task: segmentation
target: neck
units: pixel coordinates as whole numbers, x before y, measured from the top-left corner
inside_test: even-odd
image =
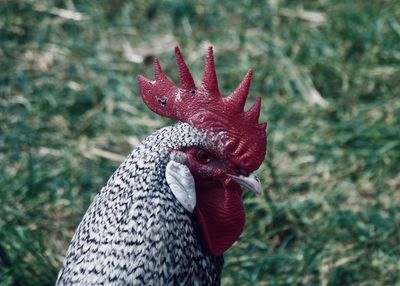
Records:
[[[160,129],[144,140],[142,145],[135,149],[116,171],[98,194],[86,213],[73,238],[57,282],[59,285],[76,283],[83,284],[107,284],[111,281],[117,281],[121,283],[136,284],[154,280],[160,282],[154,284],[166,284],[167,278],[177,279],[175,284],[180,283],[180,276],[184,271],[191,281],[206,274],[205,268],[215,268],[218,278],[221,268],[221,258],[207,255],[201,249],[191,217],[175,199],[166,183],[164,172],[171,151],[195,144],[201,144],[205,140],[202,134],[186,124],[179,123],[173,126]],[[192,271],[190,275],[186,271]],[[206,277],[201,279],[211,279]]]

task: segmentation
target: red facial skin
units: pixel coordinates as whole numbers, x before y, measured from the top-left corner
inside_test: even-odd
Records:
[[[157,58],[154,63],[155,80],[151,80],[142,76],[138,78],[140,93],[145,103],[151,110],[159,115],[184,122],[203,132],[211,132],[215,134],[225,134],[226,142],[222,142],[225,148],[223,156],[215,156],[211,158],[205,158],[197,153],[197,149],[193,148],[182,150],[187,156],[187,164],[195,180],[197,204],[195,210],[195,215],[200,228],[202,240],[207,250],[214,255],[220,255],[236,241],[243,229],[245,221],[245,214],[241,197],[242,193],[241,187],[230,179],[226,174],[237,174],[235,166],[248,173],[257,170],[262,163],[266,153],[266,123],[259,123],[259,117],[261,109],[261,98],[257,98],[253,106],[248,110],[244,111],[253,72],[249,70],[237,88],[228,96],[222,96],[219,90],[212,47],[209,47],[206,57],[202,82],[197,87],[189,70],[177,46],[175,52],[179,75],[180,87],[176,86],[164,73]]]
[[[240,186],[232,181],[226,174],[237,174],[236,170],[230,163],[197,148],[190,148],[182,151],[186,154],[187,160],[187,164],[195,180],[196,186],[196,194],[197,204],[194,213],[200,229],[202,242],[207,251],[214,255],[220,255],[230,247],[239,237],[243,229],[245,222],[245,213],[242,200],[242,190]]]

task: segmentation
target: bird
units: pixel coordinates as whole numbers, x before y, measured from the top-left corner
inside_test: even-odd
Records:
[[[241,235],[245,224],[245,211],[242,198],[243,187],[256,193],[262,193],[262,186],[255,172],[261,165],[266,155],[267,143],[267,123],[259,123],[261,98],[257,98],[254,104],[245,112],[245,106],[253,73],[250,68],[234,91],[229,96],[222,96],[219,90],[212,46],[207,50],[202,81],[197,86],[178,46],[174,48],[180,85],[175,85],[164,73],[157,58],[154,59],[154,81],[139,74],[138,81],[140,94],[147,107],[156,114],[179,121],[172,125],[161,128],[146,138],[121,164],[94,198],[73,236],[57,278],[56,285],[220,285],[224,260],[223,255]]]

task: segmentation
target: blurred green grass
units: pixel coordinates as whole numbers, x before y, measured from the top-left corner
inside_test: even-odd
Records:
[[[154,130],[170,123],[149,112],[140,100],[136,80],[138,74],[152,75],[152,58],[158,56],[167,74],[176,81],[177,76],[172,47],[179,44],[197,80],[201,77],[204,53],[208,45],[214,45],[220,87],[225,95],[233,90],[250,66],[255,70],[250,102],[260,95],[264,100],[261,118],[269,122],[269,141],[267,158],[260,172],[266,190],[263,199],[245,194],[248,218],[245,231],[240,240],[227,252],[223,280],[223,285],[400,285],[400,97],[400,4],[396,1],[335,1],[331,0],[297,1],[284,0],[229,2],[215,1],[124,1],[28,0],[0,1],[0,285],[53,285],[70,239],[91,200],[129,151]]]

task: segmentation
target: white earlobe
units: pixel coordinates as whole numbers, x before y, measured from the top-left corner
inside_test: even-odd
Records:
[[[196,205],[196,199],[195,184],[194,179],[189,169],[186,165],[179,163],[175,161],[171,160],[167,165],[165,174],[167,182],[172,192],[176,198],[186,210],[192,213]]]

